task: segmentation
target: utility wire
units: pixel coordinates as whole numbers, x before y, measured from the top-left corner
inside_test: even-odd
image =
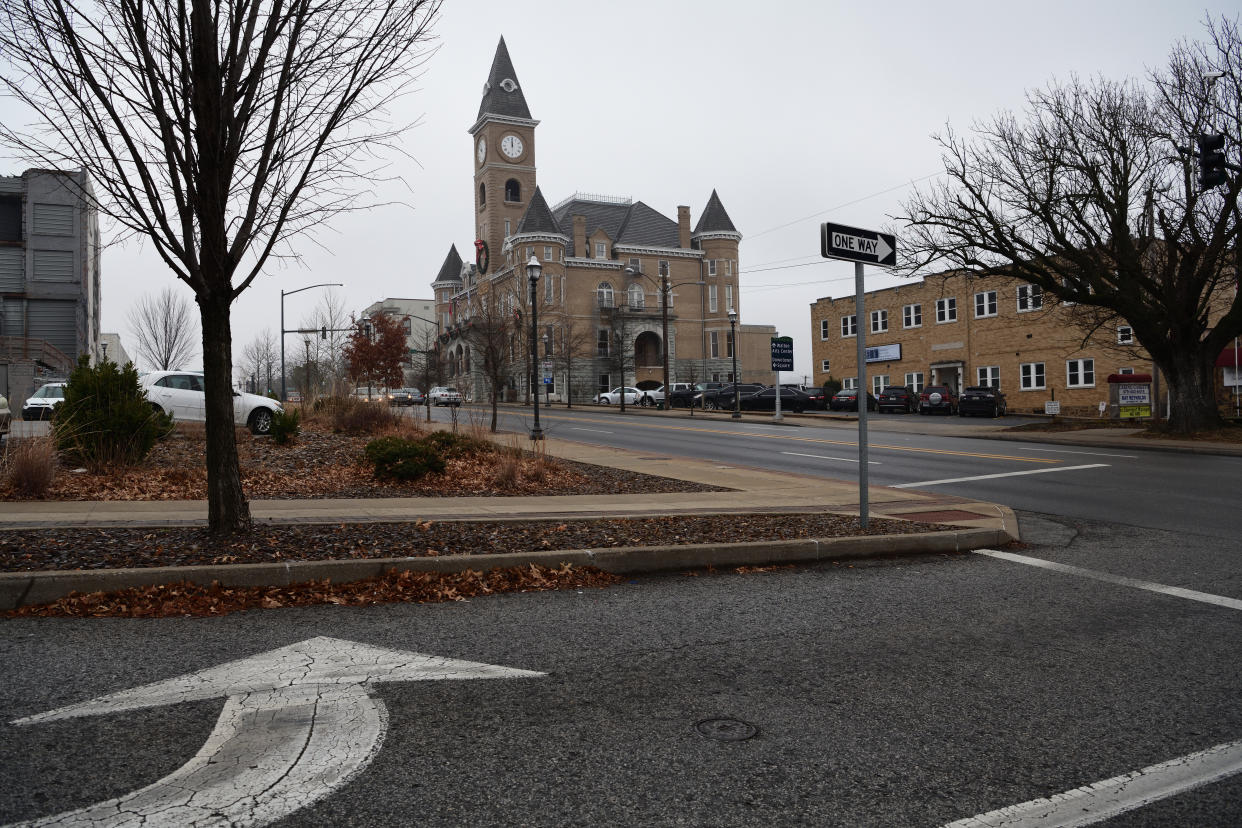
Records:
[[[881,191],[866,195],[842,204],[791,221],[768,229],[752,235],[748,235],[747,239],[753,239],[794,225],[812,219],[820,217],[852,205],[907,187],[912,184],[928,180],[944,174],[943,170],[934,173],[910,180]]]

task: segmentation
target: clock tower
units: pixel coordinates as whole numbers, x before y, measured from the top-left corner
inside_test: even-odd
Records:
[[[506,237],[514,233],[536,190],[535,139],[534,131],[539,122],[532,118],[503,38],[501,36],[483,93],[477,119],[469,131],[473,138],[474,198],[476,209],[476,238],[486,242],[489,260],[487,273],[492,274],[504,268],[503,248]]]

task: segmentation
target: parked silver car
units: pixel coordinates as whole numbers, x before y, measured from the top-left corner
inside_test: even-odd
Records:
[[[64,400],[65,382],[45,384],[36,390],[34,394],[25,401],[22,408],[22,419],[26,421],[51,419],[55,406]]]

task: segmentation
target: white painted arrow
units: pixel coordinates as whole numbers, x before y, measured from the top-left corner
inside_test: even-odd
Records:
[[[876,262],[882,262],[893,252],[893,248],[889,247],[883,236],[878,236],[877,239]]]
[[[317,637],[266,653],[14,721],[20,725],[226,696],[225,706],[205,745],[187,764],[157,782],[119,798],[20,825],[99,828],[177,826],[260,826],[269,824],[331,793],[368,765],[381,746],[387,726],[387,712],[381,701],[370,696],[366,687],[377,682],[524,677],[539,677],[542,673],[382,648],[333,638]]]

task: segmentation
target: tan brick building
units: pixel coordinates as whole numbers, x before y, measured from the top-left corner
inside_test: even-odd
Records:
[[[474,265],[464,261],[453,245],[433,283],[441,349],[448,376],[476,399],[484,399],[486,386],[466,326],[492,302],[515,319],[528,320],[530,299],[525,264],[534,256],[543,266],[537,290],[540,365],[547,364],[554,399],[590,400],[597,392],[621,385],[654,387],[662,383],[663,285],[667,285],[670,381],[730,380],[733,373],[733,332],[728,311],[740,311],[738,256],[741,238],[715,190],[693,226],[689,206],[678,206],[675,220],[632,198],[576,194],[550,206],[537,185],[536,126],[502,37],[497,49],[475,123],[471,126],[476,234]],[[767,374],[772,326],[740,324],[736,326],[739,372],[744,379]],[[516,324],[509,390],[520,392],[527,388],[525,331]]]
[[[1036,286],[1006,277],[945,274],[864,294],[867,381],[873,394],[884,385],[948,385],[958,391],[969,385],[997,385],[1006,395],[1010,412],[1044,412],[1044,401],[1059,401],[1063,414],[1097,415],[1100,403],[1109,401],[1108,375],[1132,373],[1151,374],[1153,364],[1122,320],[1093,326],[1087,309],[1047,296]],[[833,377],[850,387],[857,376],[855,302],[853,296],[820,299],[811,305],[812,351],[817,384]]]

